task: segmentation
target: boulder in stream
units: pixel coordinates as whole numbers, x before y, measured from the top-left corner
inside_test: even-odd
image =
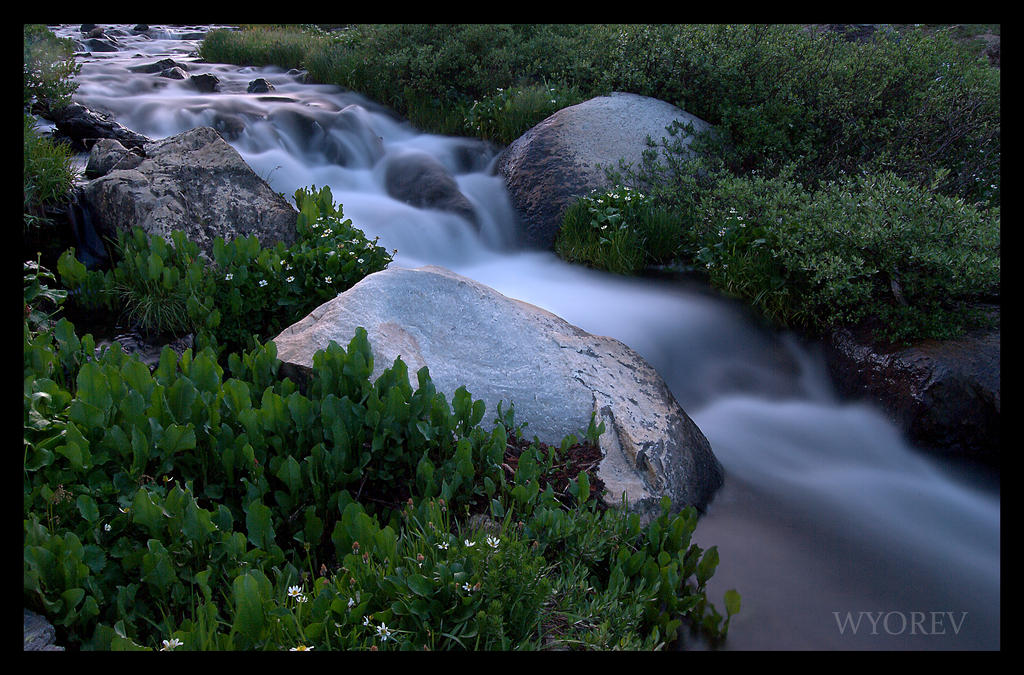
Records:
[[[499,402],[514,403],[516,422],[527,422],[526,437],[557,444],[569,433],[582,438],[592,418],[606,425],[599,444],[603,455],[598,471],[609,503],[619,504],[624,495],[629,508],[647,518],[658,513],[661,496],[671,497],[674,511],[691,504],[703,511],[723,481],[722,469],[703,434],[680,407],[662,378],[641,356],[616,339],[592,335],[539,307],[507,297],[480,283],[435,265],[415,269],[393,268],[372,274],[273,338],[284,374],[305,386],[310,376],[313,355],[333,341],[346,348],[360,326],[365,328],[374,356],[374,379],[399,356],[408,367],[412,387],[417,387],[416,372],[427,365],[434,386],[449,399],[460,385],[486,404],[485,421],[493,420]]]

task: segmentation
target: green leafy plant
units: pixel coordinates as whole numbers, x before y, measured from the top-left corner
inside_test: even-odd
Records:
[[[570,205],[563,216],[563,223],[555,242],[555,252],[564,259],[621,274],[635,274],[648,265],[670,261],[677,255],[681,242],[683,224],[678,216],[655,206],[643,193],[623,185],[601,192],[595,191]]]
[[[709,565],[697,569],[698,584],[670,589],[655,576],[675,584],[674,566],[701,554],[683,551],[685,537],[664,538],[661,525],[643,530],[634,516],[598,507],[585,471],[578,474],[562,497],[552,484],[537,490],[557,453],[536,443],[523,450],[511,477],[503,467],[509,438],[506,426],[481,427],[485,406],[460,388],[449,404],[422,368],[414,391],[400,358],[375,381],[371,348],[361,328],[345,350],[334,343],[314,357],[313,375],[305,394],[279,372],[273,342],[228,357],[229,369],[221,368],[211,348],[179,356],[166,348],[155,371],[115,347],[97,356],[91,336],[79,337],[65,318],[49,332],[25,335],[24,588],[26,605],[46,614],[68,647],[108,650],[455,649],[539,648],[558,636],[551,626],[582,615],[628,601],[634,609],[615,636],[640,633],[644,647],[662,646],[680,611],[698,625],[705,619],[692,613]],[[649,595],[634,596],[637,578],[605,588],[601,606],[555,598],[550,591],[573,586],[583,560],[595,584],[609,577],[610,550],[624,543],[636,551]],[[680,533],[696,521],[691,509],[682,516]],[[602,632],[584,644],[607,644]],[[670,522],[668,502],[660,522]]]

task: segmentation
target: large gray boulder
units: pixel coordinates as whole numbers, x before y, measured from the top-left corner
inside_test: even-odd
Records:
[[[549,248],[556,238],[565,208],[574,201],[594,189],[609,187],[604,168],[619,169],[621,160],[634,167],[640,166],[648,137],[655,143],[668,136],[667,127],[674,121],[684,124],[692,123],[696,133],[711,128],[708,123],[664,101],[629,93],[612,93],[558,111],[532,128],[503,151],[498,160],[498,169],[505,178],[513,204],[522,219],[525,243]]]
[[[213,128],[201,127],[144,146],[145,158],[133,168],[114,170],[83,185],[82,198],[89,208],[94,225],[101,236],[137,226],[170,240],[170,231],[181,230],[210,257],[215,237],[222,237],[227,241],[239,236],[257,235],[262,245],[269,246],[281,241],[287,244],[294,242],[297,211],[250,168],[238,153]]]
[[[345,348],[359,326],[365,327],[374,356],[374,378],[400,358],[408,365],[411,385],[417,387],[416,371],[427,365],[434,385],[450,399],[456,388],[464,385],[474,399],[482,399],[492,414],[501,400],[505,409],[513,402],[517,421],[527,421],[526,435],[553,444],[572,432],[581,438],[595,412],[606,428],[599,442],[604,456],[597,473],[606,486],[605,500],[618,504],[624,494],[629,507],[646,517],[656,514],[661,496],[669,495],[675,510],[689,504],[704,509],[723,480],[722,470],[703,434],[677,403],[664,381],[642,357],[617,340],[590,334],[533,305],[507,297],[490,288],[440,267],[430,266],[413,269],[393,268],[370,275],[274,338],[284,374],[306,383],[315,353],[334,341]]]

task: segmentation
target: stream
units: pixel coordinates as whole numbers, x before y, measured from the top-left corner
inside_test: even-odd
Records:
[[[131,35],[131,24],[121,26],[120,51],[81,53],[76,100],[155,140],[199,126],[232,130],[223,136],[273,189],[290,197],[298,187],[329,185],[346,218],[389,250],[398,249],[393,266],[441,265],[519,299],[544,308],[591,333],[617,338],[645,357],[665,379],[678,401],[707,437],[727,476],[694,535],[700,546],[718,545],[721,562],[709,585],[709,599],[724,613],[723,592],[734,587],[742,596],[742,611],[733,618],[723,650],[983,650],[1000,648],[1000,498],[997,480],[982,481],[913,448],[879,410],[837,397],[818,348],[791,335],[766,330],[745,308],[698,285],[662,279],[620,277],[561,262],[552,252],[522,249],[516,245],[516,217],[502,178],[493,169],[497,150],[478,141],[422,133],[378,104],[335,86],[306,84],[285,70],[196,62],[197,40],[179,38],[204,26],[151,27],[155,39]],[[384,188],[382,158],[409,151],[429,152],[449,169],[476,212],[479,231],[455,214],[413,207],[390,198]],[[191,74],[212,73],[221,81],[218,93],[200,94],[191,83],[127,70],[166,57],[189,64]],[[246,94],[247,84],[260,76],[275,86],[269,94]],[[61,37],[81,38],[78,24],[50,28]],[[679,647],[696,650],[710,647],[686,634]]]

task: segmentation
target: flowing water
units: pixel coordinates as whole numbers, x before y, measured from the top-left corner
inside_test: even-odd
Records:
[[[127,127],[157,140],[203,124],[218,128],[258,174],[287,196],[299,187],[328,185],[352,222],[389,249],[398,248],[394,266],[443,265],[516,298],[541,306],[590,332],[620,339],[645,357],[667,381],[679,402],[703,431],[726,471],[726,483],[702,518],[694,538],[703,546],[718,545],[721,563],[710,585],[710,599],[720,607],[724,590],[738,588],[744,602],[721,649],[998,649],[1000,644],[1000,502],[997,484],[968,480],[957,470],[919,454],[877,410],[837,399],[815,346],[764,329],[741,308],[701,288],[659,280],[622,278],[563,263],[552,254],[516,247],[516,218],[501,177],[493,171],[495,150],[477,141],[423,134],[372,101],[333,86],[305,84],[284,70],[195,62],[196,41],[177,37],[196,27],[153,27],[157,39],[122,36],[120,52],[82,55],[77,102],[110,113]],[[446,166],[475,208],[479,229],[453,214],[408,206],[387,196],[381,168],[386,157],[414,151],[431,154]],[[220,79],[220,91],[204,95],[185,82],[126,70],[167,56],[189,63],[191,74],[210,72]],[[276,88],[268,94],[246,94],[247,83],[261,76]],[[77,37],[78,25],[55,28],[59,35]],[[700,650],[708,646],[687,636],[684,647]]]

